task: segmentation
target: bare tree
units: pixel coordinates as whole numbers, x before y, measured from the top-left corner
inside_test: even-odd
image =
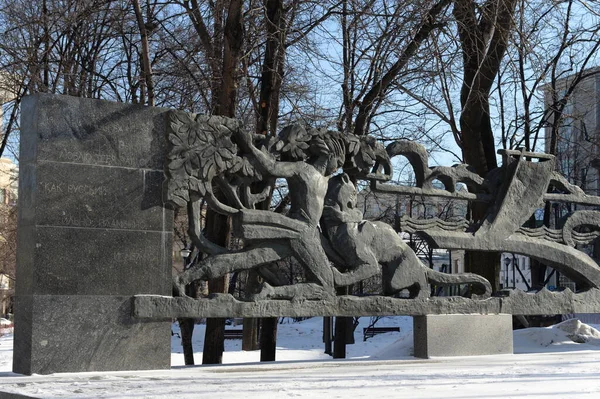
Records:
[[[472,166],[481,176],[497,166],[495,150],[498,143],[506,148],[522,147],[533,151],[538,147],[548,129],[553,133],[546,136],[547,151],[554,153],[560,130],[566,123],[573,123],[572,112],[568,112],[568,100],[585,79],[597,71],[588,67],[595,65],[598,45],[596,5],[579,1],[553,2],[545,0],[533,1],[487,1],[455,0],[452,9],[453,20],[445,24],[422,48],[422,57],[427,59],[418,78],[397,83],[401,92],[418,103],[413,112],[425,112],[440,124],[433,123],[437,129],[451,133],[462,152],[458,159]],[[497,285],[499,259],[497,254],[468,254],[467,269],[484,276]],[[487,206],[474,204],[471,213],[472,219],[479,220],[487,213]],[[585,13],[589,18],[577,18]]]

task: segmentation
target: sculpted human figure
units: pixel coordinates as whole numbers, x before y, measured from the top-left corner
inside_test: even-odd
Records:
[[[491,284],[482,277],[472,273],[456,274],[448,274],[435,271],[424,266],[413,251],[390,226],[384,223],[364,220],[361,212],[356,209],[356,188],[347,175],[343,174],[334,177],[330,181],[321,224],[325,235],[338,255],[344,262],[347,272],[342,273],[336,269],[333,270],[335,284],[339,286],[350,285],[375,275],[382,266],[382,277],[385,295],[392,295],[404,289],[409,289],[410,298],[428,296],[427,283],[433,282],[439,285],[466,284],[474,284],[484,291],[483,297],[489,297],[491,290]]]
[[[285,145],[282,149],[281,161],[277,161],[271,154],[261,151],[253,144],[252,136],[239,129],[233,133],[237,143],[253,164],[263,175],[286,179],[289,189],[290,209],[286,216],[269,211],[242,209],[232,216],[235,233],[244,239],[245,249],[238,251],[210,256],[174,278],[174,288],[183,296],[185,284],[196,280],[217,278],[231,272],[254,268],[291,256],[295,258],[307,269],[308,282],[293,285],[274,287],[266,283],[256,298],[298,298],[315,299],[334,294],[333,272],[320,241],[320,234],[317,227],[322,214],[329,177],[345,163],[345,143],[339,133],[314,129],[308,131],[299,125],[292,125],[282,130],[280,137]]]

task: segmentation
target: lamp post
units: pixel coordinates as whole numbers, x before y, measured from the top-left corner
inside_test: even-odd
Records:
[[[504,260],[505,266],[505,288],[508,288],[508,273],[509,265],[510,265],[512,261],[509,257],[505,257]]]
[[[183,262],[184,270],[187,268],[187,260],[189,256],[190,256],[192,251],[191,250],[187,248],[183,248],[180,252]]]

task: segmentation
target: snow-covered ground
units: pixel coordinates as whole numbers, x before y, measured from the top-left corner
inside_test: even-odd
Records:
[[[324,345],[322,341],[322,332],[323,318],[316,317],[296,323],[287,318],[283,319],[283,323],[278,326],[277,345],[276,361],[313,360],[331,360],[330,356],[324,353]],[[389,350],[390,342],[398,341],[395,355],[406,357],[411,356],[413,343],[412,332],[412,317],[388,317],[380,319],[377,323],[376,327],[400,327],[401,333],[391,333],[378,335],[363,342],[362,329],[368,327],[370,317],[359,318],[359,324],[355,331],[355,344],[347,346],[347,358],[357,359],[378,358],[385,355],[380,352]],[[241,350],[241,340],[225,340],[224,364],[255,362],[260,362],[260,351],[245,352]],[[172,339],[172,356],[171,364],[175,366],[184,365],[184,360],[180,343],[180,339],[175,335]],[[197,325],[194,332],[193,348],[201,352],[195,358],[196,362],[200,363],[202,359],[201,354],[204,336],[204,325]],[[173,332],[179,332],[176,322],[173,326]]]
[[[25,377],[10,373],[12,358],[12,336],[0,337],[0,390],[46,398],[249,398],[257,397],[278,398],[298,397],[315,398],[470,398],[600,398],[600,331],[574,320],[550,328],[531,328],[514,332],[515,355],[442,358],[423,360],[412,358],[412,319],[408,317],[392,317],[379,320],[376,326],[400,326],[402,332],[379,335],[363,343],[362,330],[369,322],[363,317],[355,335],[356,343],[348,346],[348,359],[336,362],[323,353],[321,318],[315,318],[296,323],[279,324],[277,362],[259,363],[259,352],[242,352],[240,340],[226,340],[225,365],[184,367],[179,338],[173,337],[172,370],[162,371],[61,374]],[[194,338],[195,350],[202,350],[203,325],[197,325]],[[196,353],[196,362],[201,361],[201,353]]]

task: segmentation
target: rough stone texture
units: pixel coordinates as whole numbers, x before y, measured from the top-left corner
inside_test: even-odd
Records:
[[[42,397],[38,395],[34,396],[18,394],[19,393],[4,392],[0,392],[0,399],[33,399],[42,398]]]
[[[122,168],[110,168],[102,166],[71,164],[42,161],[37,163],[36,184],[37,224],[79,227],[106,228],[132,230],[161,231],[163,222],[162,217],[162,187],[163,175],[162,171]]]
[[[387,297],[365,297],[339,296],[330,300],[316,301],[290,301],[286,300],[247,302],[239,301],[227,294],[218,295],[211,299],[174,298],[165,296],[139,295],[134,298],[134,315],[139,318],[154,320],[165,320],[180,317],[273,317],[277,316],[298,317],[327,316],[376,316],[409,315],[415,316],[433,314],[496,314],[500,313],[520,315],[588,313],[600,313],[600,290],[594,289],[587,292],[574,294],[569,289],[562,292],[551,292],[545,289],[535,295],[520,291],[516,291],[505,297],[494,297],[484,300],[477,300],[460,297],[442,297],[406,299]]]
[[[44,374],[60,372],[140,370],[151,368],[156,369],[166,369],[170,367],[170,324],[158,321],[145,321],[132,318],[132,301],[130,296],[94,295],[37,295],[16,298],[19,312],[14,315],[23,323],[20,333],[33,337],[26,344],[29,348],[22,348],[23,340],[15,340],[14,372],[29,370],[33,373]],[[19,356],[24,350],[31,352],[31,358]],[[21,315],[30,316],[30,320],[23,320]]]
[[[512,316],[504,314],[488,315],[453,314],[449,315],[431,315],[415,317],[413,322],[414,346],[414,357],[425,358],[444,356],[463,356],[509,354],[513,352]]]
[[[172,215],[162,204],[165,110],[160,109],[63,96],[38,94],[24,99],[22,106],[22,124],[19,193],[19,225],[18,236],[14,371],[22,374],[82,371],[169,368],[170,322],[142,322],[131,317],[131,296],[137,294],[169,295],[171,291]]]
[[[37,226],[37,244],[33,254],[36,263],[32,278],[32,291],[39,295],[128,295],[158,293],[169,294],[171,288],[170,281],[165,278],[165,269],[171,248],[172,235],[153,231],[148,231],[105,229],[82,229],[53,226]]]
[[[200,217],[198,203],[200,197],[216,212],[231,216],[235,234],[244,240],[244,251],[232,251],[208,244],[198,229],[190,229],[194,245],[209,256],[195,261],[174,279],[176,294],[185,296],[185,286],[197,280],[211,280],[234,272],[256,268],[266,282],[253,299],[258,300],[271,299],[320,300],[335,296],[335,287],[345,287],[372,277],[383,270],[384,294],[392,295],[408,288],[411,297],[427,297],[429,283],[440,285],[472,284],[483,297],[490,297],[491,284],[482,277],[474,274],[450,275],[425,268],[412,249],[386,224],[366,221],[356,207],[357,190],[349,173],[355,178],[386,180],[391,174],[389,154],[374,138],[345,135],[321,129],[307,129],[297,124],[284,128],[280,134],[265,143],[245,131],[239,121],[230,118],[196,115],[174,110],[169,115],[168,133],[169,151],[166,168],[168,180],[168,198],[176,206],[192,205],[192,221]],[[424,174],[419,183],[431,186],[433,179],[442,179],[454,191],[457,180],[467,180],[472,184],[483,185],[483,179],[464,167],[429,170],[426,166],[426,151],[417,144],[404,142],[387,151],[408,156],[415,168],[420,167]],[[251,192],[257,181],[266,178],[283,178],[288,182],[290,210],[285,214],[253,209],[257,193]],[[286,280],[279,284],[261,267],[269,263],[292,256],[308,271],[306,281],[291,284]],[[227,202],[217,197],[213,191],[213,184],[218,184]],[[347,173],[334,175],[341,166],[346,167]],[[316,229],[320,222],[323,234]],[[376,173],[383,167],[385,175]]]
[[[22,121],[22,130],[35,133],[21,137],[21,152],[20,164],[45,160],[66,163],[127,167],[139,169],[162,170],[164,162],[166,144],[164,138],[165,125],[164,109],[146,107],[138,105],[83,99],[67,96],[36,94],[22,104],[22,112],[25,117]],[[137,131],[145,134],[131,134]],[[37,118],[28,118],[35,114]]]

